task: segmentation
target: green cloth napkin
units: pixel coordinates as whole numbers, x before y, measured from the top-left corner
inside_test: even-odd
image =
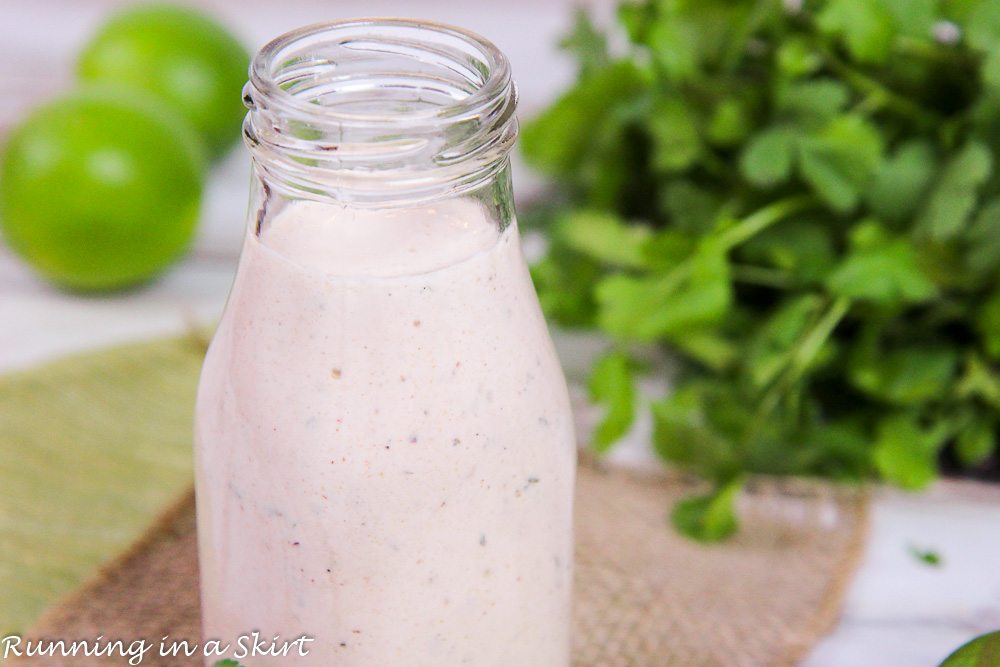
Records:
[[[99,566],[139,537],[152,519],[192,481],[191,425],[198,374],[204,352],[203,343],[191,337],[114,348],[63,359],[37,368],[0,377],[0,635],[23,632],[46,606],[75,588]]]

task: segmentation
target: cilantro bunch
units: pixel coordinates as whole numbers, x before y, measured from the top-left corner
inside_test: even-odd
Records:
[[[616,349],[598,362],[589,381],[593,397],[608,407],[593,444],[603,451],[628,430],[636,411],[635,377],[643,370],[634,350],[648,344],[669,348],[682,364],[670,395],[654,404],[655,445],[662,457],[713,482],[712,492],[685,500],[673,510],[673,521],[684,533],[703,540],[722,539],[736,528],[732,502],[747,474],[808,475],[855,481],[876,475],[908,489],[920,489],[935,479],[943,460],[971,468],[993,465],[1000,414],[1000,178],[996,169],[1000,135],[1000,4],[993,0],[653,0],[621,4],[617,17],[629,41],[624,55],[609,54],[606,37],[582,13],[565,45],[580,61],[577,84],[522,130],[522,147],[529,162],[553,177],[561,194],[554,205],[530,212],[548,231],[550,251],[532,270],[546,314],[560,325],[598,329],[617,341]]]

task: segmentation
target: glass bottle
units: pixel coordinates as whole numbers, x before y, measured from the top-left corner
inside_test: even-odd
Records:
[[[254,60],[244,97],[249,110],[243,132],[254,161],[248,230],[232,292],[204,363],[197,405],[196,470],[204,637],[249,649],[248,633],[287,641],[308,635],[283,657],[229,654],[249,666],[296,663],[344,667],[564,667],[568,666],[575,445],[566,387],[523,257],[513,207],[508,153],[516,140],[516,94],[506,59],[490,42],[463,30],[431,23],[377,19],[313,25],[285,35],[265,46]]]

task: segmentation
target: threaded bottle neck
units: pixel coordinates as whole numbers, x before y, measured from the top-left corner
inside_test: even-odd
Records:
[[[462,30],[438,24],[392,19],[370,19],[314,25],[285,34],[265,46],[254,59],[243,97],[249,110],[243,133],[259,170],[271,186],[316,199],[332,199],[357,205],[413,204],[472,190],[491,179],[505,167],[517,134],[516,91],[505,56],[487,40]]]

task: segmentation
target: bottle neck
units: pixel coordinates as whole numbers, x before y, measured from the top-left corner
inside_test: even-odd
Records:
[[[283,35],[263,48],[253,61],[244,99],[249,110],[243,133],[263,182],[287,196],[332,200],[357,206],[413,205],[490,188],[506,181],[507,157],[517,136],[516,92],[505,57],[488,41],[452,27],[400,20],[374,19],[316,25]]]

